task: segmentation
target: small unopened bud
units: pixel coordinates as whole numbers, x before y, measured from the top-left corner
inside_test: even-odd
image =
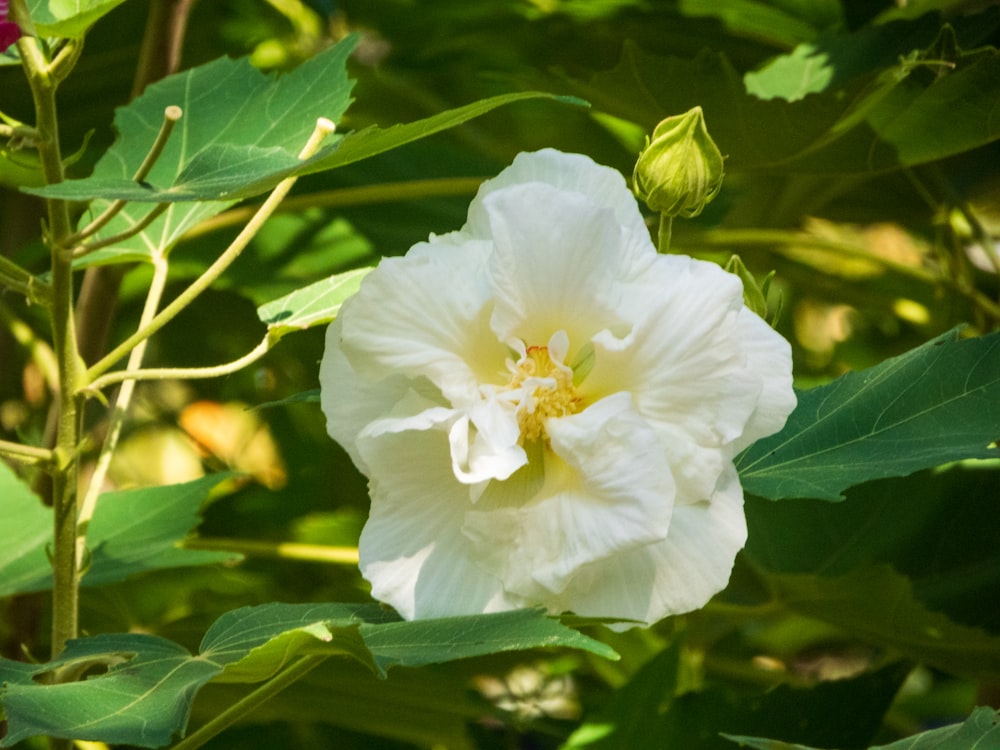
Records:
[[[695,107],[684,114],[666,118],[658,124],[638,158],[633,176],[633,190],[636,196],[645,202],[652,210],[669,217],[679,216],[694,217],[719,193],[723,178],[723,156],[708,133],[701,107]]]

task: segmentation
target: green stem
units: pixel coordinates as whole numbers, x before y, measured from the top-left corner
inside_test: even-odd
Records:
[[[73,252],[73,259],[80,258],[98,250],[120,243],[142,232],[170,207],[170,203],[162,203],[157,205],[139,221],[126,230],[106,238],[81,245],[76,246]],[[121,201],[123,207],[125,202]]]
[[[181,544],[186,549],[235,552],[251,557],[261,557],[275,559],[290,559],[320,563],[351,565],[358,565],[358,547],[344,547],[297,543],[236,539],[196,537],[184,540]]]
[[[0,255],[0,283],[14,291],[21,294],[34,303],[39,303],[48,306],[51,301],[51,287],[17,264],[4,256]]]
[[[671,242],[673,217],[661,212],[658,229],[657,244],[657,249],[659,253],[666,253],[669,251]]]
[[[130,383],[143,380],[188,380],[213,378],[235,373],[264,356],[271,348],[274,342],[269,334],[256,347],[244,356],[228,363],[214,366],[186,368],[154,368],[142,370],[128,368],[123,371],[106,374],[93,380],[88,387],[88,392],[98,391],[110,385],[121,382]]]
[[[437,197],[464,196],[474,194],[485,178],[459,178],[430,179],[367,185],[337,189],[292,197],[283,202],[278,212],[283,213],[299,211],[308,208],[335,208],[393,202],[402,202]],[[196,225],[183,236],[185,240],[230,227],[245,224],[257,210],[253,205],[229,210]]]
[[[110,416],[108,430],[81,506],[78,521],[77,564],[82,565],[86,548],[86,535],[87,527],[96,507],[113,454],[116,449],[135,387],[135,380],[126,380],[118,394]],[[165,256],[155,255],[153,261],[153,275],[140,319],[140,326],[147,324],[155,315],[162,299],[168,276],[169,265]],[[148,341],[143,341],[132,350],[124,374],[137,371],[141,366]]]
[[[236,238],[206,271],[146,325],[142,327],[89,369],[86,374],[89,381],[103,374],[140,342],[149,338],[186,308],[203,292],[210,287],[239,256],[292,188],[298,178],[293,176],[279,183]],[[333,123],[321,117],[309,140],[298,156],[301,160],[306,159],[317,151],[323,139],[335,130]]]
[[[286,688],[293,684],[328,659],[329,655],[312,655],[303,657],[211,720],[180,742],[173,746],[172,750],[193,750],[201,746],[244,717],[252,714],[255,710]]]
[[[0,455],[23,463],[35,465],[45,465],[51,462],[53,457],[52,452],[48,449],[25,445],[4,440],[0,440]]]
[[[52,562],[53,568],[52,656],[59,656],[69,639],[76,637],[78,629],[78,572],[76,561],[78,449],[81,439],[81,400],[77,395],[85,381],[85,371],[76,340],[73,309],[74,297],[71,254],[64,249],[64,239],[72,233],[68,207],[66,201],[50,199],[46,201],[51,262],[52,305],[50,309],[53,341],[59,372],[58,418],[52,470],[52,500],[54,521]],[[60,69],[55,72],[33,36],[22,36],[17,45],[34,101],[38,140],[36,145],[46,184],[60,183],[64,178],[57,117],[56,92],[59,80],[66,75],[75,57],[60,56]],[[13,4],[18,16],[28,16],[23,0],[14,0]]]

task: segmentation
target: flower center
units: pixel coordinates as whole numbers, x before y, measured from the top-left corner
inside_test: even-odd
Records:
[[[509,391],[521,393],[516,409],[522,439],[527,442],[545,437],[544,422],[548,417],[560,417],[575,413],[580,410],[582,399],[573,385],[573,371],[560,361],[558,355],[555,360],[551,355],[549,346],[528,346],[518,363],[508,362],[510,373]]]

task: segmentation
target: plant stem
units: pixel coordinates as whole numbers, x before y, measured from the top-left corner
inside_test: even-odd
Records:
[[[437,197],[462,196],[474,194],[485,178],[467,177],[428,179],[396,182],[337,189],[293,197],[283,202],[277,213],[287,213],[315,207],[329,208],[415,200]],[[192,227],[182,238],[188,239],[230,227],[245,224],[257,209],[252,206],[244,206],[229,210],[208,219]]]
[[[59,372],[59,409],[52,469],[53,541],[53,603],[51,648],[53,657],[59,656],[69,639],[76,637],[78,629],[78,572],[76,562],[78,448],[81,437],[81,400],[77,395],[85,381],[85,369],[77,347],[74,322],[74,295],[71,254],[63,248],[63,240],[71,234],[69,211],[66,201],[49,199],[46,202],[51,263],[52,304],[50,309],[53,341]],[[55,95],[59,80],[65,76],[76,55],[61,56],[58,78],[34,37],[26,35],[18,40],[17,45],[34,102],[38,140],[36,145],[46,184],[60,183],[64,179]],[[23,0],[13,0],[19,16],[28,16]]]
[[[672,234],[672,227],[673,217],[669,216],[665,213],[661,213],[658,227],[657,242],[657,249],[659,253],[665,253],[669,251]]]
[[[250,714],[280,692],[300,679],[328,659],[329,655],[309,655],[301,658],[271,679],[221,713],[180,742],[173,746],[172,750],[193,750],[201,746],[244,717]]]
[[[358,551],[356,547],[336,546],[237,539],[211,538],[196,538],[185,539],[181,544],[186,549],[235,552],[252,557],[262,557],[276,559],[290,559],[313,562],[352,565],[358,565]]]
[[[270,217],[298,179],[295,175],[279,183],[243,229],[226,249],[206,271],[146,325],[142,327],[115,348],[87,371],[87,379],[92,380],[103,374],[140,342],[152,336],[175,317],[212,284],[235,261],[257,233],[265,221]],[[298,155],[303,161],[315,153],[324,138],[335,130],[333,123],[321,117],[306,145]]]
[[[108,431],[81,506],[78,521],[77,564],[82,565],[86,548],[86,534],[87,526],[94,513],[114,451],[116,448],[135,387],[135,380],[126,380],[119,392],[110,416]],[[140,320],[141,327],[154,317],[162,299],[163,291],[167,283],[169,265],[166,256],[156,255],[153,259],[153,275]],[[142,341],[131,351],[124,375],[136,371],[141,367],[148,341]]]
[[[203,379],[219,377],[237,372],[264,356],[271,348],[274,342],[270,335],[265,335],[264,339],[249,353],[229,363],[213,366],[186,368],[161,368],[140,370],[128,368],[123,371],[106,374],[93,380],[88,387],[88,392],[98,391],[110,385],[121,382],[129,383],[144,380],[164,380],[169,379],[182,380]]]
[[[8,288],[25,296],[30,302],[48,304],[51,298],[51,291],[49,286],[17,264],[4,256],[0,255],[0,283]]]
[[[8,458],[24,463],[37,465],[40,464],[45,465],[52,461],[52,452],[48,449],[25,445],[4,440],[0,440],[0,454]]]

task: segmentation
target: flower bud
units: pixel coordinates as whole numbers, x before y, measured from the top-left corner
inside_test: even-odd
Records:
[[[694,217],[720,192],[723,176],[723,158],[718,148],[708,133],[701,107],[696,106],[684,114],[667,118],[659,123],[640,154],[633,175],[633,192],[653,210],[669,217],[677,216]]]

